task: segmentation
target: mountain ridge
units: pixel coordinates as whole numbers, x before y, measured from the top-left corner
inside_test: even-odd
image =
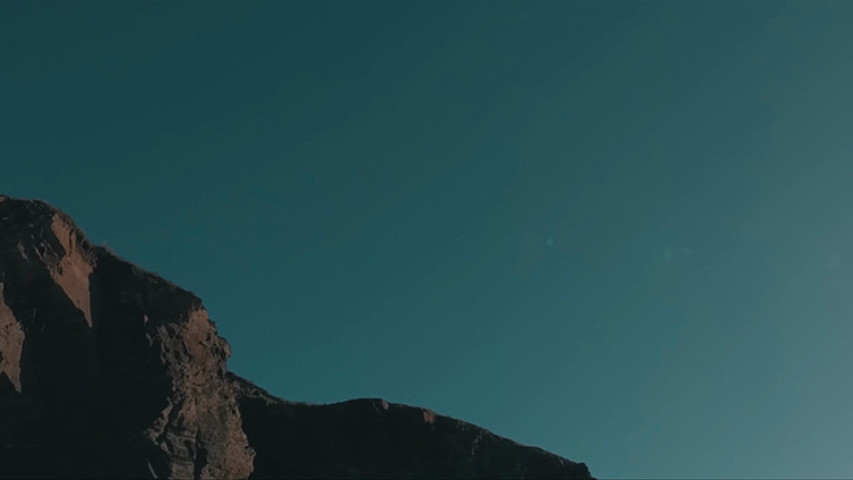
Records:
[[[425,409],[368,398],[318,405],[281,399],[226,369],[231,346],[219,335],[199,296],[90,242],[69,215],[43,201],[16,199],[0,194],[0,477],[195,478],[592,478],[585,464],[570,461],[536,447],[524,446],[475,425]]]

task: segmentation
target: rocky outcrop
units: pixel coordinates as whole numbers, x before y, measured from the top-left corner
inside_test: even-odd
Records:
[[[0,414],[1,474],[10,476],[224,478],[247,478],[253,470],[253,452],[242,429],[237,403],[225,370],[230,347],[218,334],[198,298],[154,274],[148,273],[89,243],[68,216],[43,203],[4,199],[0,203],[0,282],[3,296],[0,311],[0,383],[2,408]]]
[[[210,319],[199,298],[153,273],[146,272],[88,241],[69,216],[43,202],[16,200],[0,195],[0,477],[123,478],[249,478],[328,477],[367,478],[476,478],[591,478],[586,467],[535,448],[522,446],[472,425],[419,408],[387,403],[379,399],[363,399],[329,405],[311,405],[281,400],[225,370],[230,349]]]

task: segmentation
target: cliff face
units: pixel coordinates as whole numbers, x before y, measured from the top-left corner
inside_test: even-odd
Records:
[[[89,243],[67,215],[42,202],[17,200],[0,195],[0,477],[221,478],[284,478],[288,477],[409,478],[440,477],[591,478],[586,466],[497,436],[475,426],[422,409],[388,403],[380,399],[363,399],[324,406],[283,401],[225,370],[230,349],[196,296]]]
[[[3,447],[0,474],[46,476],[131,476],[232,478],[250,476],[254,453],[244,433],[232,385],[226,374],[226,361],[230,352],[197,297],[157,276],[145,272],[86,241],[69,217],[45,204],[4,199],[0,204],[0,332],[0,366],[0,443]]]

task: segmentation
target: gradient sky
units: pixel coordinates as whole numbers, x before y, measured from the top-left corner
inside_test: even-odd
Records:
[[[44,199],[70,213],[91,239],[199,294],[233,349],[230,368],[284,398],[322,403],[367,396],[426,407],[587,464],[594,475],[606,478],[828,478],[853,476],[853,27],[853,2],[558,2],[229,2],[44,2],[0,0],[0,191],[13,196]]]

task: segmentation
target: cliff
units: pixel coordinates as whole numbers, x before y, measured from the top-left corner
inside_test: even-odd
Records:
[[[135,478],[592,478],[586,466],[532,447],[523,446],[478,427],[422,408],[391,404],[380,399],[362,399],[327,405],[311,405],[277,398],[225,369],[230,350],[197,296],[90,243],[68,215],[44,203],[0,197],[0,477]]]

